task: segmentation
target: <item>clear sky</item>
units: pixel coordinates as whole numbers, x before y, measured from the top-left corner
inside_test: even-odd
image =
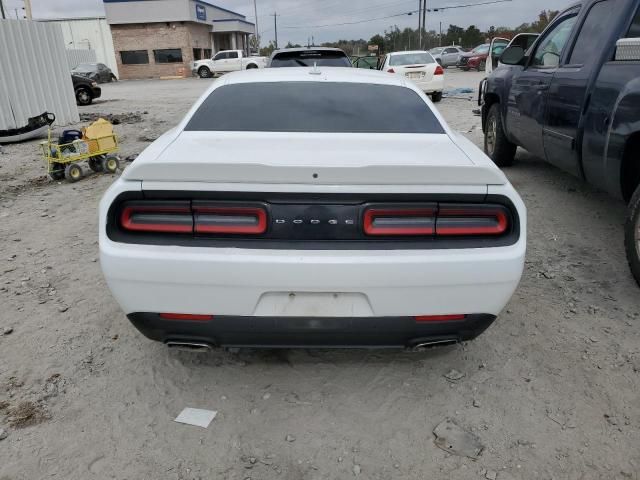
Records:
[[[418,10],[418,0],[256,0],[258,8],[258,20],[263,44],[274,38],[273,19],[272,13],[278,12],[278,29],[279,45],[288,42],[305,44],[308,37],[313,36],[316,43],[341,39],[366,39],[396,24],[401,29],[408,27],[417,28],[418,19],[416,14],[382,18]],[[576,0],[512,0],[506,3],[461,8],[427,13],[427,30],[438,30],[441,21],[445,31],[450,23],[465,27],[473,24],[482,30],[494,26],[515,26],[535,20],[542,9],[563,9]],[[64,18],[76,16],[89,16],[104,15],[102,0],[32,0],[34,16],[38,18]],[[244,14],[250,22],[254,20],[253,0],[208,0],[209,2]],[[433,8],[486,2],[490,0],[427,0],[427,8]],[[14,8],[22,9],[23,0],[3,0],[9,15],[14,16]],[[348,22],[363,22],[347,25],[334,25]]]

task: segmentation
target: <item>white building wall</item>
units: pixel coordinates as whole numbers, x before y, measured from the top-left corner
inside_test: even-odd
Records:
[[[64,42],[60,26],[53,24],[21,20],[0,20],[0,131],[24,127],[28,123],[28,119],[50,111],[56,115],[56,125],[64,125],[79,122],[79,118],[74,91],[68,67]]]
[[[105,18],[83,18],[81,19],[51,20],[46,23],[54,23],[60,25],[62,32],[66,48],[71,49],[88,49],[95,50],[97,62],[106,64],[114,73],[118,78],[119,76],[115,55],[115,52],[110,28]]]

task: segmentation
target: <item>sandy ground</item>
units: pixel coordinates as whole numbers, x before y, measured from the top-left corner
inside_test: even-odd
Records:
[[[2,147],[0,158],[0,429],[0,479],[274,479],[399,478],[422,479],[640,479],[640,310],[639,291],[626,266],[623,250],[624,205],[523,152],[507,174],[529,207],[529,248],[525,274],[516,295],[495,324],[475,342],[421,353],[344,351],[244,351],[236,355],[221,351],[203,355],[171,351],[142,337],[127,321],[106,288],[97,260],[97,204],[114,177],[94,174],[75,184],[47,181],[35,141]],[[104,98],[81,113],[140,113],[138,122],[118,125],[124,156],[134,154],[178,120],[211,80],[192,79],[177,81],[141,81],[104,85]],[[433,428],[447,417],[477,435],[485,448],[477,461],[449,454],[434,446]],[[446,99],[438,106],[448,121],[480,146],[482,135],[472,100]],[[172,420],[186,406],[218,410],[218,416],[207,429],[177,424]],[[476,87],[481,75],[447,70],[448,85]],[[452,368],[465,375],[455,382],[444,377]]]

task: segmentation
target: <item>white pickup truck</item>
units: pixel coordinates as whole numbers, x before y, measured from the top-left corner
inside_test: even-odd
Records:
[[[267,63],[267,57],[253,56],[247,57],[242,50],[226,50],[218,52],[212,59],[207,59],[195,61],[192,69],[192,73],[202,78],[208,78],[219,74],[247,69],[264,68]]]

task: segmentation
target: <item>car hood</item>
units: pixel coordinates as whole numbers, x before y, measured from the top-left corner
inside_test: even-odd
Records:
[[[446,134],[356,134],[268,132],[191,132],[167,133],[146,149],[122,175],[128,180],[167,182],[177,181],[225,183],[351,185],[481,185],[506,183],[506,177],[479,151],[468,155],[468,149],[457,144]]]

